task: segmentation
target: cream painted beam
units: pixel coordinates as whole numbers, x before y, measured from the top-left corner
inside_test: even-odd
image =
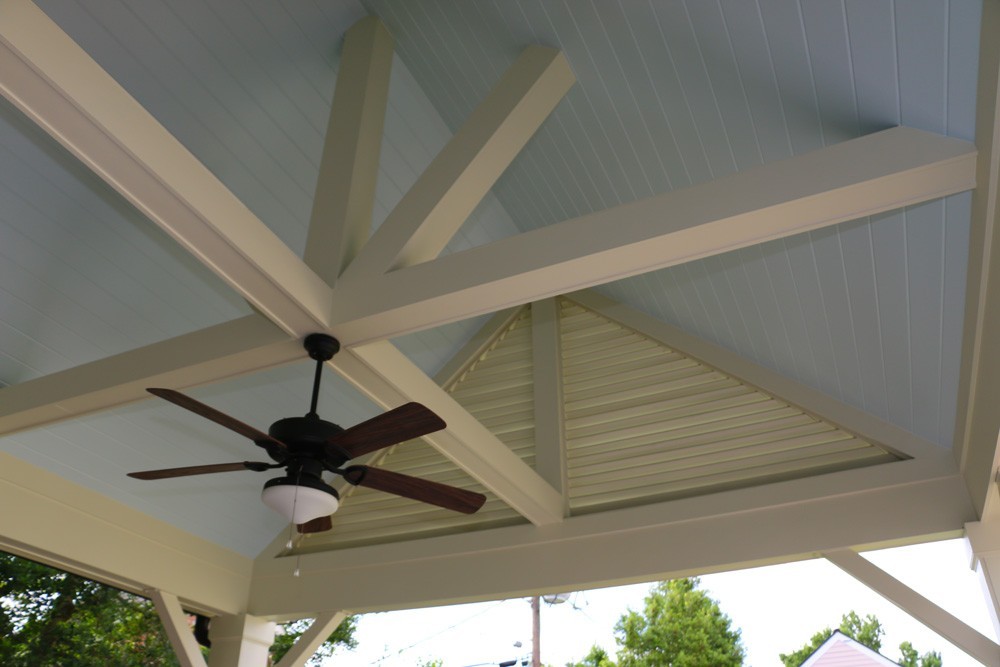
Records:
[[[181,667],[208,667],[192,632],[187,623],[187,616],[183,610],[177,597],[159,590],[148,591],[149,596],[153,602],[175,654]]]
[[[901,582],[850,549],[842,549],[823,553],[825,558],[955,645],[970,656],[986,665],[1000,665],[1000,645],[993,641]]]
[[[711,182],[641,200],[552,225],[369,279],[362,289],[339,283],[334,292],[336,325],[343,342],[351,344],[388,337],[604,283],[704,257],[964,191],[975,187],[976,150],[967,142],[908,128],[895,128],[731,175]]]
[[[531,304],[533,389],[534,403],[535,466],[540,475],[562,494],[565,514],[569,515],[568,476],[566,453],[565,421],[559,305],[554,297]]]
[[[6,434],[63,420],[149,398],[145,387],[162,386],[179,389],[257,371],[303,358],[302,346],[262,316],[254,314],[249,316],[8,387],[0,389],[0,434]]]
[[[286,559],[256,561],[250,608],[260,615],[282,615],[304,607],[316,611],[346,608],[364,612],[503,598],[670,578],[815,557],[821,552],[850,547],[898,545],[935,537],[960,535],[965,521],[974,513],[950,452],[934,460],[910,460],[687,499],[568,518],[560,524],[545,527],[517,526],[437,538],[301,555],[301,577],[290,580]]]
[[[418,368],[390,342],[384,341],[342,351],[329,362],[334,369],[377,404],[385,408],[395,407],[408,400],[418,401],[439,415],[447,424],[447,429],[424,437],[426,441],[535,525],[545,525],[561,521],[563,516],[562,497],[550,485]]]
[[[575,78],[565,57],[554,49],[529,45],[421,175],[389,215],[344,275],[344,280],[357,288],[373,276],[380,275],[390,269],[417,264],[437,257],[500,176],[574,83]]]
[[[995,635],[1000,637],[1000,521],[995,519],[987,521],[976,521],[966,524],[966,537],[967,551],[970,561],[970,566],[976,572],[991,620]]]
[[[907,457],[937,457],[947,450],[859,409],[837,400],[823,393],[746,359],[722,347],[706,341],[630,307],[612,300],[592,290],[587,290],[567,295],[573,301],[685,355],[696,359],[821,419],[828,421],[871,442]]]
[[[329,636],[349,615],[340,611],[323,613],[316,618],[306,631],[302,633],[295,643],[275,667],[304,667],[306,663],[316,652]]]
[[[5,453],[0,453],[0,508],[0,549],[140,594],[150,589],[171,591],[185,601],[185,606],[205,613],[236,612],[245,609],[253,560],[185,532],[173,526]],[[31,508],[30,513],[19,508]]]
[[[976,123],[976,145],[979,149],[977,186],[973,193],[966,294],[966,313],[964,323],[957,417],[954,441],[956,454],[980,516],[986,520],[989,487],[1000,462],[997,458],[1000,415],[996,408],[1000,395],[1000,313],[1000,221],[1000,41],[995,38],[1000,32],[1000,4],[991,1],[983,3],[978,80]]]
[[[346,32],[324,146],[304,256],[305,262],[329,285],[333,285],[344,268],[356,255],[369,238],[393,55],[393,40],[378,17],[369,16],[359,21]]]
[[[331,289],[200,162],[34,4],[26,0],[6,0],[0,4],[0,91],[7,99],[276,324],[298,337],[327,327]]]

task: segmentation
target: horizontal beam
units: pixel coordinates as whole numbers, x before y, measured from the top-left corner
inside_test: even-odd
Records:
[[[150,589],[170,591],[183,600],[186,608],[205,613],[235,613],[245,609],[253,560],[197,537],[56,475],[0,451],[0,508],[0,549],[142,595]]]
[[[872,443],[907,457],[939,456],[944,449],[909,432],[861,410],[749,360],[729,350],[700,338],[650,316],[627,305],[616,302],[592,290],[587,290],[566,295],[572,300],[585,307],[638,332],[674,350],[701,362],[819,418],[827,421]]]
[[[0,434],[8,434],[115,407],[150,397],[145,387],[160,386],[178,389],[221,380],[301,359],[304,355],[300,344],[259,314],[245,317],[5,388],[0,388]]]
[[[482,199],[575,82],[575,77],[565,57],[556,49],[530,45],[509,68],[498,83],[422,173],[375,233],[356,260],[345,272],[344,279],[356,285],[392,269],[424,262],[437,257]]]
[[[887,573],[852,550],[843,549],[824,553],[824,557],[842,570],[870,588],[983,664],[988,665],[1000,665],[1000,645],[968,625]]]
[[[367,279],[364,284],[341,281],[334,292],[335,327],[342,341],[351,344],[390,337],[600,284],[751,245],[938,198],[975,187],[976,149],[967,142],[908,128],[898,127],[748,170],[724,178],[601,211]]]
[[[561,521],[563,516],[562,497],[549,484],[388,341],[343,350],[329,363],[334,369],[377,404],[385,408],[394,407],[408,400],[418,401],[433,411],[447,423],[447,429],[422,437],[430,444],[523,516],[536,525],[545,525]]]
[[[823,551],[866,545],[900,544],[933,536],[960,535],[963,523],[974,514],[950,453],[933,461],[911,460],[722,493],[576,517],[545,528],[517,526],[430,539],[301,555],[299,578],[290,578],[284,559],[256,560],[251,600],[254,613],[268,616],[345,608],[365,612],[467,602],[655,580],[814,557]]]
[[[28,0],[10,0],[0,3],[0,93],[176,241],[284,330],[298,336],[325,329],[329,319],[331,289],[171,134],[44,13]]]

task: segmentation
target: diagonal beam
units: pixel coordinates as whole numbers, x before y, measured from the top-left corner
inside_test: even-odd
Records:
[[[530,45],[520,56],[421,175],[379,228],[353,264],[345,272],[344,279],[355,286],[391,269],[427,261],[437,256],[573,84],[575,78],[564,56],[554,49]]]
[[[624,304],[616,302],[592,290],[588,290],[566,295],[571,300],[687,356],[691,357],[785,402],[871,442],[907,457],[937,457],[947,450],[866,412],[746,359],[731,351],[697,337]]]
[[[347,614],[341,611],[326,612],[317,616],[307,630],[303,632],[281,660],[275,667],[302,667],[312,657],[333,631],[347,618]]]
[[[12,386],[0,389],[0,434],[6,434],[71,418],[148,398],[145,388],[151,386],[180,388],[218,381],[301,359],[303,354],[300,344],[263,317],[255,314]]]
[[[822,553],[826,559],[885,598],[952,643],[970,656],[986,665],[1000,664],[1000,645],[982,634],[850,549],[842,549]]]
[[[331,289],[202,164],[36,6],[27,0],[10,0],[0,4],[0,91],[6,98],[276,324],[296,336],[327,328]]]
[[[901,126],[729,176],[718,180],[608,209],[369,279],[361,289],[340,284],[334,292],[335,325],[343,341],[351,344],[392,336],[678,264],[711,255],[971,189],[975,186],[976,150],[970,143]]]
[[[303,261],[329,285],[333,285],[342,270],[355,256],[369,238],[393,53],[393,40],[377,17],[367,17],[356,23],[346,33],[325,140]]]
[[[157,589],[152,589],[148,593],[163,624],[171,645],[181,667],[207,667],[199,646],[193,634],[187,624],[187,616],[184,612],[176,596]]]
[[[1000,6],[995,2],[983,3],[978,78],[976,125],[976,144],[979,150],[977,187],[973,192],[966,294],[966,311],[963,329],[962,354],[954,448],[981,519],[986,519],[988,506],[993,505],[992,512],[1000,510],[991,502],[989,489],[998,465],[998,434],[1000,430],[1000,413],[995,408],[1000,385],[1000,349],[996,344],[1000,331],[1000,42],[995,38],[1000,30]]]
[[[563,503],[561,495],[400,352],[388,340],[340,352],[330,363],[333,368],[377,404],[387,409],[408,400],[419,401],[436,413],[449,425],[446,429],[422,438],[535,525],[545,525],[560,522],[563,517]]]

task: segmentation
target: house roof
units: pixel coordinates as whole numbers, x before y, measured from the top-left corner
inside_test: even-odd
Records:
[[[960,536],[966,523],[991,517],[997,424],[990,396],[999,361],[992,347],[992,227],[996,222],[997,52],[985,35],[1000,22],[993,2],[883,5],[646,3],[335,2],[290,8],[257,2],[126,4],[11,0],[0,4],[0,271],[0,490],[5,506],[28,508],[0,518],[2,546],[129,588],[168,590],[194,609],[282,618],[336,610],[387,609],[602,585],[806,558],[828,551]],[[331,532],[300,538],[258,501],[263,477],[245,472],[142,483],[125,476],[132,470],[243,460],[254,450],[229,432],[145,394],[145,386],[173,387],[258,428],[307,409],[311,369],[298,341],[317,330],[335,335],[345,347],[326,367],[320,414],[348,426],[414,399],[443,417],[449,428],[381,454],[376,464],[487,492],[487,507],[472,518],[444,516],[410,502],[359,491],[348,496]]]
[[[898,667],[898,663],[894,662],[872,649],[844,634],[839,630],[835,630],[831,636],[821,645],[802,663],[801,667],[835,667],[841,665],[855,667]]]

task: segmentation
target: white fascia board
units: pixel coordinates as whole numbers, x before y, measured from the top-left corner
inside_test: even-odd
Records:
[[[146,387],[157,386],[178,389],[221,380],[298,360],[304,356],[301,345],[262,316],[254,314],[249,316],[14,385],[0,389],[0,435],[45,425],[149,398]]]
[[[183,600],[185,607],[207,613],[235,613],[245,609],[253,560],[192,535],[173,526],[5,453],[0,453],[0,508],[0,549],[142,595],[149,589],[169,591]]]
[[[972,189],[975,185],[976,149],[968,142],[909,128],[898,127],[737,173],[717,180],[607,209],[377,276],[366,276],[364,281],[348,280],[346,273],[334,291],[334,326],[343,342],[351,344],[390,337],[596,285]]]
[[[254,613],[267,616],[348,608],[361,612],[378,611],[503,598],[563,590],[575,590],[707,573],[814,557],[823,551],[867,545],[888,545],[941,536],[957,536],[973,511],[950,453],[933,460],[910,460],[729,492],[576,517],[545,527],[517,526],[437,538],[304,555],[298,560],[301,576],[291,577],[288,561],[279,558],[256,560],[250,606]]]
[[[696,359],[724,373],[859,437],[901,455],[909,457],[937,456],[948,450],[866,412],[746,359],[727,349],[697,337],[628,306],[614,301],[592,290],[587,290],[567,295],[573,301],[689,357]]]
[[[8,0],[0,4],[0,92],[33,121],[276,324],[293,335],[300,336],[328,327],[331,289],[197,159],[60,28],[29,0]]]
[[[423,439],[535,525],[544,525],[561,521],[563,517],[563,499],[559,493],[457,402],[387,340],[342,351],[328,363],[336,371],[382,408],[393,408],[409,400],[418,401],[433,411],[447,423],[447,429],[423,437]]]
[[[1000,390],[1000,347],[996,343],[1000,334],[1000,213],[1000,41],[995,38],[1000,32],[1000,4],[986,1],[982,14],[976,116],[976,145],[979,149],[976,188],[973,192],[965,310],[956,423],[954,441],[955,451],[978,512],[983,520],[1000,511],[1000,507],[989,507],[996,495],[988,492],[1000,463],[1000,450],[997,437],[1000,432],[1000,412],[996,408]]]

